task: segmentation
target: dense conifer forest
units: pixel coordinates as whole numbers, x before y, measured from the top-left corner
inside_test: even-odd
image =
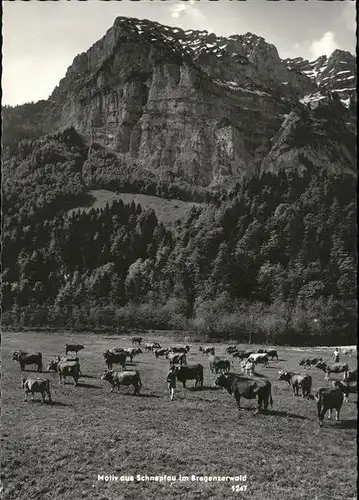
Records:
[[[130,327],[169,329],[189,329],[211,337],[284,344],[355,343],[356,329],[356,183],[352,176],[328,174],[325,168],[313,170],[310,166],[302,173],[283,171],[245,178],[229,189],[205,189],[169,179],[159,182],[149,172],[125,165],[118,156],[95,144],[90,148],[72,128],[60,133],[8,143],[3,151],[2,230],[2,291],[3,325],[67,327],[80,330],[107,327],[113,329]],[[186,218],[167,228],[157,220],[155,212],[145,210],[134,202],[128,205],[118,201],[102,209],[80,210],[68,216],[68,209],[86,204],[89,189],[107,188],[113,191],[139,193],[202,203],[201,207],[194,207]]]

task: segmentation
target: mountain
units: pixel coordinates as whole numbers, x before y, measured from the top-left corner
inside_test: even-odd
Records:
[[[37,105],[28,105],[26,119],[22,118],[22,107],[7,109],[3,137],[4,145],[27,133],[31,124],[31,133],[39,135],[73,127],[90,143],[98,143],[116,155],[122,164],[151,172],[158,181],[183,180],[194,185],[208,186],[233,184],[245,175],[259,174],[266,171],[277,172],[280,168],[301,170],[326,165],[329,172],[353,173],[356,169],[355,82],[355,59],[350,53],[336,50],[329,58],[325,56],[311,63],[300,58],[281,60],[275,47],[260,37],[250,33],[222,38],[206,31],[182,30],[146,20],[119,17],[105,35],[86,52],[77,56],[47,101]]]

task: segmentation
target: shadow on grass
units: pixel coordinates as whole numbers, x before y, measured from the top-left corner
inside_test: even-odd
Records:
[[[185,390],[190,390],[188,391],[192,392],[213,391],[217,391],[221,389],[220,387],[214,386],[206,386],[200,387],[202,386],[193,387],[193,386],[191,387],[186,387]],[[181,389],[182,391],[182,388]]]
[[[343,420],[338,422],[335,422],[337,427],[344,429],[357,429],[357,419],[351,419],[347,420]]]
[[[102,387],[90,384],[79,382],[77,385],[77,387],[82,387],[92,389],[102,389]]]
[[[63,407],[67,407],[71,406],[69,404],[58,401],[53,401],[52,406],[47,400],[46,404],[49,406]]]
[[[284,411],[272,410],[268,410],[268,412],[267,413],[271,415],[281,417],[292,418],[302,420],[309,420],[308,417],[307,417],[300,415],[289,413]]]
[[[98,378],[100,378],[93,375],[83,374],[84,375],[80,375],[84,378],[94,379]]]
[[[160,397],[160,396],[153,394],[140,394],[136,397],[145,398],[154,398],[159,399]]]

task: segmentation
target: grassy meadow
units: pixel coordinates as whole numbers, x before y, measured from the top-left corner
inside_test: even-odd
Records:
[[[214,387],[214,378],[209,371],[207,358],[198,351],[199,344],[189,341],[191,347],[187,363],[203,363],[205,374],[203,389],[194,389],[192,380],[184,392],[178,383],[175,399],[172,403],[167,396],[166,377],[169,362],[165,359],[156,359],[150,351],[139,355],[127,368],[140,370],[142,383],[141,396],[132,396],[132,389],[121,387],[120,392],[109,393],[110,385],[99,378],[105,369],[102,353],[107,348],[132,346],[130,337],[83,334],[24,332],[5,332],[2,336],[2,400],[1,411],[2,443],[1,466],[2,495],[6,500],[53,499],[151,500],[170,499],[230,499],[235,498],[253,500],[354,500],[356,496],[357,462],[356,451],[357,397],[351,393],[348,403],[343,403],[340,422],[325,420],[323,429],[318,426],[315,401],[294,397],[287,383],[277,380],[279,368],[302,371],[297,362],[303,357],[318,356],[331,361],[332,350],[278,348],[279,360],[270,361],[267,368],[261,366],[256,370],[271,379],[274,407],[268,413],[255,415],[252,410],[256,402],[242,399],[243,408],[239,413],[234,399],[226,392]],[[35,395],[35,402],[24,402],[20,382],[20,366],[12,358],[12,353],[19,348],[28,352],[42,352],[45,370],[50,357],[64,354],[64,343],[81,343],[86,347],[79,355],[83,376],[75,388],[70,378],[65,385],[59,386],[57,373],[46,373],[52,384],[53,406],[40,403],[41,395]],[[176,476],[176,481],[160,482],[106,482],[98,480],[98,474],[122,476],[151,475]],[[221,482],[178,481],[178,476],[247,476],[243,483]],[[324,373],[315,368],[307,368],[313,379],[313,393],[320,387],[331,386],[331,381],[324,380]],[[156,340],[164,347],[181,343],[159,332],[144,334],[144,341]],[[356,358],[341,355],[341,361],[347,361],[352,369],[356,364]],[[225,356],[226,344],[216,344],[216,354]],[[246,491],[231,491],[234,484],[248,486]],[[239,371],[239,362],[235,361],[232,371]],[[341,378],[341,373],[330,378]],[[35,367],[27,366],[29,373]]]

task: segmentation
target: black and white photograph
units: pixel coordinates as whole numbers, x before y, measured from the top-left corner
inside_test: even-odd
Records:
[[[287,0],[3,0],[2,4],[1,199],[1,448],[0,497],[9,500],[357,500],[357,270],[357,15],[355,1]]]

